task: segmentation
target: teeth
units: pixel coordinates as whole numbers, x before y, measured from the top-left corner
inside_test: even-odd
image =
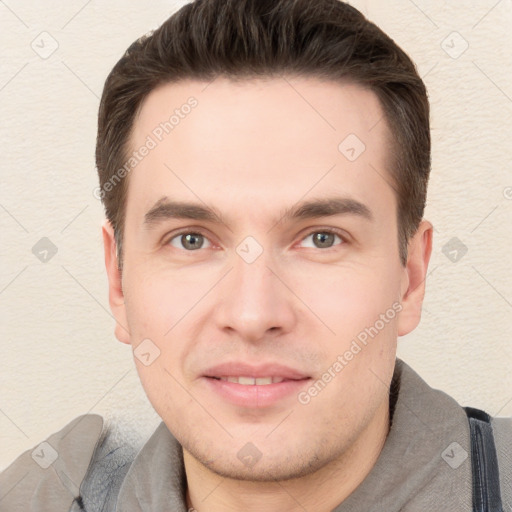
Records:
[[[275,383],[280,383],[286,379],[279,377],[262,377],[258,378],[243,376],[229,376],[227,377],[220,377],[220,380],[239,384],[244,385],[267,385]]]
[[[265,385],[272,384],[272,378],[270,377],[265,377],[263,378],[256,378],[256,385]]]

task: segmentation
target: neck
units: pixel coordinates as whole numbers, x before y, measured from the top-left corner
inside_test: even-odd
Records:
[[[389,405],[386,401],[377,412],[373,420],[352,445],[342,456],[327,464],[316,472],[300,478],[269,482],[258,482],[244,481],[221,477],[207,468],[193,457],[188,451],[184,450],[184,461],[188,484],[187,495],[187,509],[196,512],[233,512],[243,510],[247,512],[254,512],[264,510],[268,512],[281,512],[285,510],[292,512],[302,512],[306,510],[314,510],[318,512],[330,512],[350,495],[366,477],[374,466],[383,447],[389,430]]]

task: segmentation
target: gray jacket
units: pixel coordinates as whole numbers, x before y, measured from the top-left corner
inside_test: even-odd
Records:
[[[185,497],[186,481],[181,447],[163,422],[138,452],[118,430],[106,424],[100,415],[87,414],[77,418],[44,442],[20,455],[0,476],[0,512],[80,512],[187,512]],[[334,512],[420,512],[444,510],[470,512],[472,491],[469,426],[465,412],[456,401],[443,392],[431,388],[404,362],[397,359],[395,377],[399,387],[391,428],[383,449],[375,465],[362,483]],[[500,472],[500,483],[504,512],[512,512],[512,418],[492,418]]]

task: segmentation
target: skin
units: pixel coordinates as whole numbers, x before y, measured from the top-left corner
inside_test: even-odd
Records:
[[[136,367],[149,401],[184,448],[188,506],[202,512],[227,511],[331,511],[360,484],[377,461],[389,429],[389,389],[395,362],[397,338],[412,331],[419,323],[432,244],[432,225],[424,219],[409,244],[408,263],[403,267],[399,261],[395,197],[387,165],[390,134],[376,95],[356,85],[292,77],[231,82],[220,77],[210,84],[192,81],[160,86],[147,97],[135,122],[131,140],[132,149],[140,147],[155,127],[194,95],[199,104],[131,171],[127,198],[123,271],[119,272],[112,226],[106,221],[103,230],[110,305],[116,320],[116,338],[134,348],[146,338],[159,348],[161,354],[148,367],[135,358]],[[210,390],[201,377],[208,366],[226,361],[277,362],[302,371],[314,380],[320,379],[359,334],[395,304],[401,304],[401,311],[306,405],[300,403],[295,393],[264,408],[237,407]],[[278,222],[284,210],[304,200],[325,198],[334,195],[349,197],[365,204],[372,211],[373,221],[351,214]],[[147,227],[143,216],[163,197],[216,207],[224,223],[170,218]],[[366,150],[352,163],[338,149],[338,144],[353,132],[365,143]],[[247,263],[235,250],[248,235],[255,238],[264,251],[253,263]],[[242,463],[236,453],[250,441],[263,456],[252,468]],[[204,235],[202,248],[191,250],[176,232],[180,229]],[[328,238],[329,247],[315,244],[315,235],[328,228],[340,230],[341,236]]]

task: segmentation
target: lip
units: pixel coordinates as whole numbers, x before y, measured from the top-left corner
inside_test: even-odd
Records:
[[[301,380],[309,377],[308,375],[300,371],[284,365],[274,363],[270,363],[257,365],[252,365],[241,362],[228,362],[211,367],[204,372],[203,376],[208,377],[242,376],[259,378],[266,377],[281,377],[287,380]]]
[[[215,366],[207,370],[201,378],[208,391],[233,405],[246,408],[259,409],[271,406],[292,396],[296,397],[302,388],[312,379],[302,372],[289,367],[278,364],[267,364],[255,366],[239,362],[232,362]],[[257,378],[266,377],[280,377],[284,379],[282,382],[264,385],[245,385],[217,379],[229,376],[244,376]]]

